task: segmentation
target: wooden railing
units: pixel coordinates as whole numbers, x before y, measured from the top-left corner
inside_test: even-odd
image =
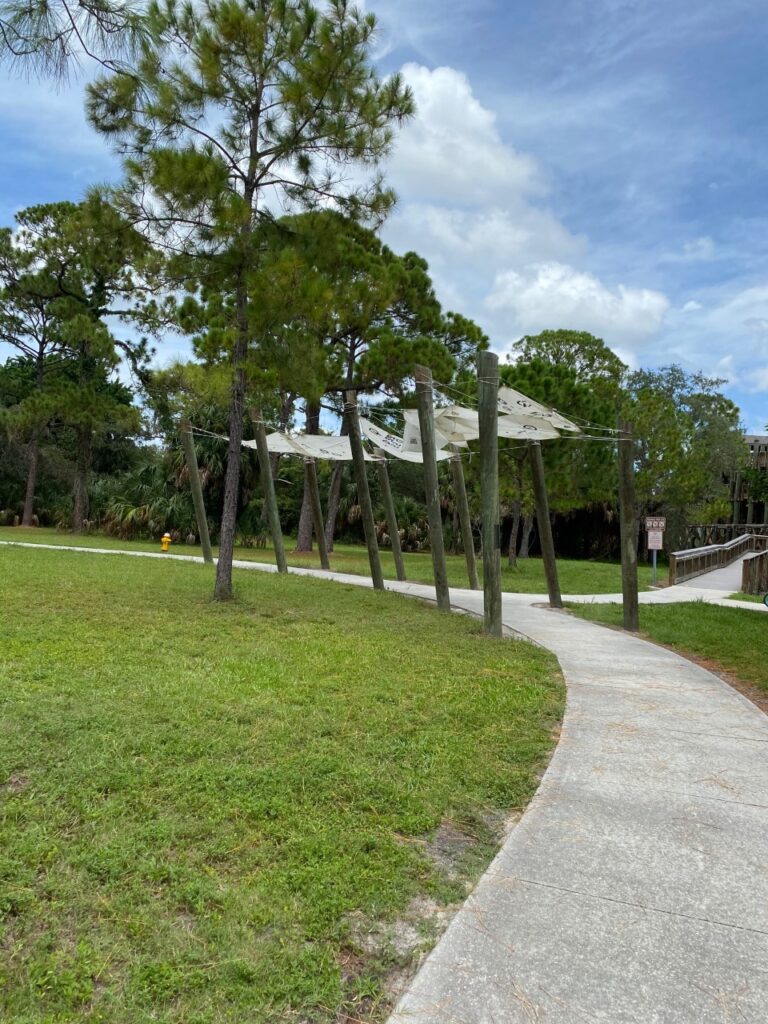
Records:
[[[741,592],[747,594],[765,594],[768,590],[768,550],[758,553],[751,554],[745,557],[742,569],[742,581]]]
[[[693,524],[686,528],[686,542],[688,546],[687,550],[707,546],[723,544],[747,533],[768,536],[768,524],[716,524]]]
[[[674,552],[669,555],[669,585],[675,585],[703,574],[726,566],[750,552],[760,552],[768,550],[768,532],[761,532],[744,533],[722,544],[715,544]]]

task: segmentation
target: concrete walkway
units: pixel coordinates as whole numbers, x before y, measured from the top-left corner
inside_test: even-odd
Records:
[[[638,639],[550,611],[505,601],[504,622],[557,654],[568,684],[568,702],[560,743],[538,793],[508,841],[413,982],[391,1019],[392,1024],[572,1024],[583,1021],[647,1024],[766,1024],[768,1007],[768,718],[722,681],[680,657]]]
[[[688,589],[696,589],[703,586],[710,590],[718,590],[729,594],[741,591],[742,581],[742,570],[744,559],[743,556],[726,567],[714,570],[679,584],[676,586]]]
[[[768,1020],[768,718],[718,678],[673,653],[643,641],[540,606],[541,596],[508,594],[503,599],[504,624],[557,655],[569,689],[561,740],[536,796],[505,845],[401,999],[390,1024],[681,1024],[765,1024]],[[722,591],[699,586],[643,594],[644,601],[692,600],[705,593],[722,603]],[[474,613],[482,612],[481,593],[453,590],[453,607]],[[391,583],[388,589],[428,599],[434,596],[433,587]],[[341,582],[370,587],[365,577],[330,574]],[[275,571],[270,565],[237,562],[241,569]],[[295,570],[302,575],[329,577],[317,570]],[[729,602],[746,610],[762,606]]]

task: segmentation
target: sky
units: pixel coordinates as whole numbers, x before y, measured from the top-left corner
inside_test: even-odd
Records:
[[[400,133],[385,170],[400,199],[382,233],[395,251],[415,250],[427,259],[443,306],[474,318],[490,336],[493,349],[504,357],[518,337],[546,329],[570,328],[597,333],[633,368],[675,364],[727,380],[722,389],[739,405],[747,431],[765,433],[768,417],[768,30],[765,0],[424,0],[364,0],[380,20],[374,54],[383,75],[399,71],[414,91],[418,114]],[[81,83],[63,89],[0,74],[0,223],[10,224],[15,210],[40,202],[79,197],[90,184],[119,178],[119,163],[84,121]],[[158,352],[163,363],[177,354],[178,340]]]

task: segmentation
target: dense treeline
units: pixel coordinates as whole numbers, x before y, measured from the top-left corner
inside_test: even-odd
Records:
[[[215,595],[230,597],[233,544],[258,542],[265,528],[256,457],[240,443],[251,435],[251,414],[259,409],[275,429],[335,430],[349,389],[396,428],[399,410],[413,404],[413,365],[428,364],[448,394],[474,400],[476,353],[490,343],[476,323],[440,307],[425,262],[417,253],[394,254],[377,233],[395,200],[381,173],[398,127],[413,114],[413,97],[397,75],[381,79],[370,58],[375,19],[342,0],[318,8],[306,0],[215,2],[192,6],[152,2],[125,21],[122,50],[108,46],[100,9],[78,9],[83,26],[54,4],[38,21],[19,11],[5,23],[5,40],[17,56],[59,73],[72,58],[75,38],[91,39],[100,74],[87,88],[88,120],[123,159],[124,177],[113,189],[92,190],[81,202],[48,203],[25,210],[0,232],[0,340],[9,354],[0,370],[0,506],[4,522],[53,524],[75,532],[97,528],[122,537],[153,537],[164,531],[193,540],[195,523],[178,431],[183,418],[194,422],[207,512],[220,547]],[[583,422],[584,436],[546,444],[546,466],[560,549],[586,556],[609,553],[614,537],[616,479],[612,433],[619,411],[635,423],[639,510],[665,512],[679,537],[686,522],[724,515],[728,476],[744,459],[737,410],[718,390],[722,382],[675,368],[630,372],[603,341],[572,329],[520,339],[502,371],[503,381]],[[525,557],[534,541],[532,492],[525,445],[509,444],[502,451],[502,508],[510,558]],[[311,516],[299,461],[273,460],[283,526],[304,550],[312,544]],[[359,509],[350,474],[339,464],[321,469],[321,484],[327,496],[328,536],[360,536]],[[419,467],[395,464],[391,471],[406,547],[421,547],[426,534]],[[153,368],[168,336],[188,339],[190,361],[161,371]],[[450,476],[441,468],[448,544],[459,543]],[[476,465],[469,452],[466,469],[471,502],[478,504]]]

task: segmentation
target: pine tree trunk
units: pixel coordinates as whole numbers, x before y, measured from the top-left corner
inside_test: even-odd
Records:
[[[344,462],[336,462],[334,466],[329,489],[325,530],[327,545],[329,552],[333,551],[342,484],[346,467]],[[347,429],[345,424],[342,433]]]
[[[311,552],[313,548],[312,531],[312,513],[310,496],[305,473],[304,480],[304,485],[303,498],[297,534],[297,540],[295,548],[295,552]]]
[[[342,462],[336,462],[333,468],[329,489],[325,530],[327,547],[329,552],[333,551],[342,484],[344,479],[346,464]],[[346,417],[342,417],[340,436],[348,436],[349,427]]]
[[[77,432],[77,451],[73,492],[73,508],[72,531],[76,534],[82,533],[88,512],[88,495],[87,491],[92,449],[92,434],[89,427],[80,427]]]
[[[293,393],[289,393],[283,397],[281,404],[279,426],[280,432],[285,433],[291,418],[295,401],[295,397]],[[270,464],[272,477],[273,481],[277,482],[281,457],[279,453],[272,452],[270,455]],[[268,515],[265,501],[262,507],[262,521],[266,524],[268,521]]]
[[[37,430],[35,431],[30,440],[27,451],[27,476],[25,498],[22,520],[22,526],[33,526],[34,505],[39,459],[39,443]]]
[[[219,553],[214,591],[214,601],[230,601],[233,597],[232,578],[232,566],[239,500],[241,455],[244,424],[246,386],[244,364],[247,353],[247,297],[243,287],[237,297],[238,309],[238,332],[233,358],[234,369],[229,416],[229,441],[219,547]]]
[[[533,514],[529,513],[524,516],[521,544],[518,557],[521,559],[527,559],[529,556],[529,551],[533,525]]]
[[[296,552],[311,552],[313,548],[313,520],[311,498],[306,474],[305,473],[303,499],[297,535]],[[306,434],[319,434],[319,427],[320,409],[317,403],[311,405],[307,402],[306,415]]]
[[[513,511],[512,526],[509,539],[508,552],[508,563],[509,567],[515,567],[517,560],[517,542],[520,524],[521,510],[521,506],[519,501],[513,502]]]
[[[34,504],[39,463],[39,444],[40,430],[36,428],[33,432],[27,451],[27,462],[28,466],[25,499],[22,520],[22,526],[33,526]],[[45,368],[45,348],[41,342],[36,357],[36,390],[41,391],[43,387]]]

